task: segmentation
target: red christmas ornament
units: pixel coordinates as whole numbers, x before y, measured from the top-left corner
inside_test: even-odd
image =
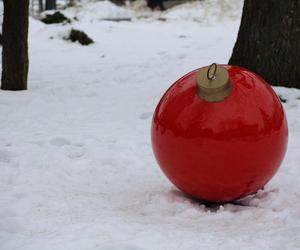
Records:
[[[202,68],[191,72],[174,83],[164,94],[155,110],[151,130],[153,151],[162,170],[174,185],[187,194],[195,198],[211,202],[226,202],[241,198],[254,193],[261,188],[271,179],[278,169],[284,157],[286,151],[288,136],[287,122],[283,108],[279,99],[271,87],[259,76],[245,69],[234,66],[213,64],[209,67]]]

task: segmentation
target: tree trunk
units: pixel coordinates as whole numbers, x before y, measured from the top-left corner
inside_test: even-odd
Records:
[[[56,8],[56,0],[46,0],[46,8],[44,9],[49,10],[55,10]]]
[[[71,6],[75,6],[75,0],[69,0],[69,2],[68,6],[73,7]]]
[[[43,0],[38,0],[39,4],[39,11],[40,13],[44,11],[43,2]]]
[[[4,0],[4,14],[2,32],[3,30],[3,35],[2,66],[2,81],[1,88],[5,90],[22,90],[27,89],[27,81],[29,61],[28,58],[28,26],[29,4],[29,0]]]
[[[300,1],[290,0],[292,1],[270,0],[245,0],[244,5],[241,23],[237,39],[229,64],[242,66],[251,70],[261,75],[265,80],[274,85],[279,85],[283,86],[300,88]]]
[[[147,6],[153,10],[156,10],[154,9],[158,8],[162,11],[166,10],[165,9],[163,2],[163,0],[147,0]]]

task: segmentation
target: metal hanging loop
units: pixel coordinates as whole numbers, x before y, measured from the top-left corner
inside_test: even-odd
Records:
[[[209,67],[207,71],[207,78],[210,80],[214,80],[216,77],[217,68],[217,64],[216,63],[212,63]],[[214,69],[213,73],[211,76],[210,72],[213,67]]]
[[[208,102],[219,102],[223,101],[226,97],[230,95],[232,90],[232,86],[227,68],[214,63],[210,65],[199,69],[197,75],[196,81],[197,89],[197,93],[200,98]]]

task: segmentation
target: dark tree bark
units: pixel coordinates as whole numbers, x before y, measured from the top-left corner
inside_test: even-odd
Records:
[[[242,66],[251,70],[261,75],[266,80],[273,85],[277,85],[300,88],[300,1],[296,0],[283,1],[281,0],[245,0],[244,5],[242,18],[237,40],[230,59],[229,64]]]
[[[29,0],[4,0],[4,14],[2,32],[3,30],[3,35],[2,66],[2,81],[1,88],[5,90],[22,90],[27,89],[27,81],[29,61],[28,58],[28,26],[29,4]]]
[[[56,8],[56,0],[46,0],[46,8],[44,9],[49,10],[55,10]]]
[[[40,13],[44,11],[43,0],[38,0],[39,6],[39,11]]]
[[[147,0],[147,6],[153,10],[156,10],[154,9],[158,8],[162,11],[166,10],[165,9],[165,7],[163,3],[163,0]]]

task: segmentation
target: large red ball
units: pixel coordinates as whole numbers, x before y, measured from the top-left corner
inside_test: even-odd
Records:
[[[155,110],[151,128],[153,150],[159,164],[164,173],[176,187],[192,197],[211,202],[223,202],[235,200],[254,193],[261,188],[271,179],[278,169],[284,157],[287,148],[288,132],[286,117],[283,108],[279,99],[271,87],[259,76],[245,69],[236,66],[222,65],[228,70],[231,83],[233,87],[232,92],[223,102],[208,102],[202,99],[197,95],[196,80],[198,69],[186,75],[174,83],[164,94]]]

